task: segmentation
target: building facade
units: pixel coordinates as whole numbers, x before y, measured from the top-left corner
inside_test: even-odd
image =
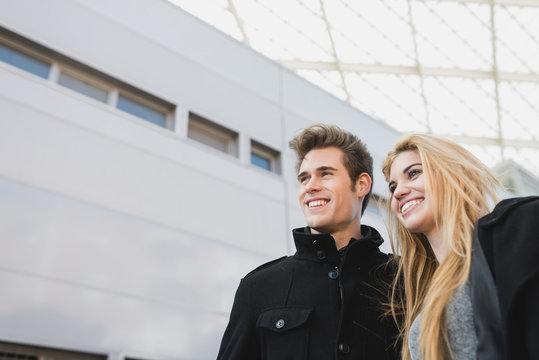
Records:
[[[336,124],[362,137],[375,159],[374,194],[384,198],[386,191],[379,164],[399,134],[164,0],[21,0],[0,2],[0,219],[0,281],[3,297],[0,307],[0,353],[24,353],[45,359],[212,359],[216,354],[240,277],[261,263],[294,251],[290,229],[305,225],[298,203],[294,156],[286,142],[302,128],[316,122]],[[363,220],[385,232],[380,214],[372,205]]]

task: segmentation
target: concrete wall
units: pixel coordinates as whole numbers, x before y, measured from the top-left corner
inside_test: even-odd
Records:
[[[0,308],[0,340],[107,354],[110,359],[133,357],[145,359],[214,359],[240,277],[257,265],[294,250],[289,229],[305,225],[298,204],[293,155],[285,145],[298,130],[314,122],[334,123],[357,133],[365,141],[375,158],[375,193],[386,195],[386,188],[379,170],[381,160],[399,134],[328,94],[164,0],[21,0],[0,2],[0,26],[176,105],[175,131],[163,129],[0,61],[0,234],[0,283],[3,287]],[[237,158],[212,150],[186,137],[187,113],[193,111],[240,133],[240,154]],[[250,165],[248,144],[252,138],[282,152],[282,175],[273,174]],[[363,221],[384,230],[380,218],[368,211]]]

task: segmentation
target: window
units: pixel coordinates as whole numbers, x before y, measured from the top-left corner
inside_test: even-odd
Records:
[[[146,105],[141,102],[128,98],[123,95],[119,95],[117,103],[117,108],[138,117],[148,121],[159,126],[163,127],[167,127],[167,115],[166,111],[159,111],[152,108]]]
[[[251,163],[254,165],[262,168],[269,171],[271,170],[271,158],[251,152]]]
[[[189,113],[188,137],[220,151],[238,157],[238,133],[226,128],[200,116],[193,113]]]
[[[253,140],[251,142],[251,164],[252,164],[265,170],[279,174],[280,174],[280,154],[278,151],[271,148]]]
[[[36,59],[36,58],[21,52],[12,47],[5,44],[0,44],[0,60],[4,62],[41,77],[47,79],[49,75],[50,68],[50,64],[40,60]]]
[[[4,342],[0,342],[0,359],[33,360],[107,360],[106,356],[102,355],[80,352],[37,346]]]
[[[173,104],[131,86],[123,82],[47,48],[0,27],[0,61],[4,62],[41,77],[83,95],[128,113],[158,126],[173,130],[173,113],[175,108]]]
[[[90,97],[101,102],[105,103],[107,102],[108,94],[107,90],[98,87],[93,85],[89,82],[70,75],[64,72],[61,72],[58,81],[59,84],[82,94]]]

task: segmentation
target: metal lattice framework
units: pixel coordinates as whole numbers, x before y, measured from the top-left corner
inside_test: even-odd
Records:
[[[287,67],[331,93],[402,132],[425,132],[434,133],[456,141],[472,151],[490,167],[510,158],[538,177],[539,170],[539,0],[206,0],[168,0]]]

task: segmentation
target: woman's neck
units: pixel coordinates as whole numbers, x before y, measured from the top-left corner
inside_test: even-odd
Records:
[[[447,242],[443,241],[443,237],[441,229],[436,229],[425,235],[429,242],[437,260],[440,265],[445,258],[447,254]]]

